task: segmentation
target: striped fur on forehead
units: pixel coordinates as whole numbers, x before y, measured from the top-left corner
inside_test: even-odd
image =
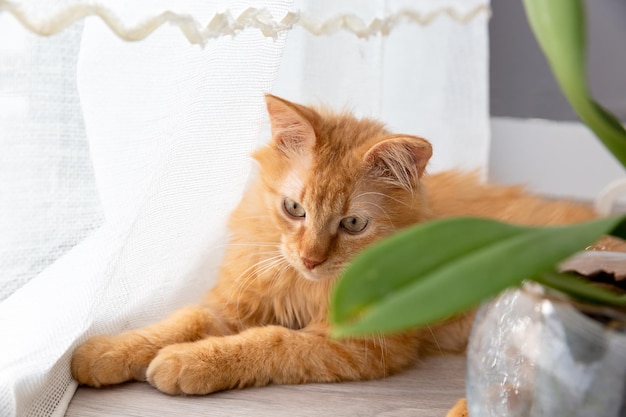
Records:
[[[375,143],[377,139],[390,134],[390,133],[383,124],[375,120],[367,118],[358,118],[347,112],[339,113],[335,113],[328,109],[324,108],[317,109],[319,116],[312,125],[317,137],[315,152],[320,158],[324,158],[330,162],[338,155],[346,155],[356,151],[359,152],[363,145]]]

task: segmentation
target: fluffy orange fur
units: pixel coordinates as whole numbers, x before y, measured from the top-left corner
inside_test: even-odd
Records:
[[[432,153],[428,141],[414,136],[392,134],[379,122],[307,107],[268,95],[266,99],[272,130],[272,141],[253,155],[259,164],[259,176],[230,217],[231,240],[216,285],[199,305],[180,310],[161,323],[113,336],[97,336],[86,341],[72,356],[72,374],[81,383],[97,387],[132,380],[146,380],[166,394],[205,394],[220,390],[273,383],[287,384],[371,379],[383,377],[411,366],[421,354],[431,351],[459,352],[464,349],[471,321],[471,313],[427,329],[415,329],[398,334],[337,341],[330,338],[327,311],[329,293],[334,281],[356,253],[379,239],[412,224],[436,218],[455,215],[485,216],[524,224],[552,224],[578,222],[594,217],[593,212],[582,206],[564,202],[549,202],[527,195],[521,188],[484,185],[474,175],[452,172],[426,176],[425,167]]]

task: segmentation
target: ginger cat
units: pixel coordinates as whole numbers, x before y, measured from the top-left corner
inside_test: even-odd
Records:
[[[441,216],[464,215],[482,216],[526,224],[549,224],[579,222],[595,216],[588,208],[563,202],[546,202],[526,194],[519,188],[484,185],[474,175],[450,172],[429,176],[424,171],[431,154],[431,145],[420,137],[392,134],[376,121],[310,108],[268,95],[266,101],[271,123],[272,141],[253,155],[260,167],[260,174],[229,219],[230,243],[216,285],[199,305],[182,309],[160,323],[114,336],[94,336],[77,349],[72,358],[72,375],[81,383],[97,387],[132,380],[146,380],[167,394],[205,394],[220,390],[250,386],[373,379],[383,377],[411,366],[421,354],[431,351],[462,352],[465,346],[471,321],[471,313],[427,329],[416,329],[399,334],[357,339],[335,340],[328,337],[327,305],[331,285],[353,256],[366,246],[404,227]]]

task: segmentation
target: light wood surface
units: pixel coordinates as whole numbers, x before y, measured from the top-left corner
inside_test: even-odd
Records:
[[[221,392],[205,396],[173,397],[161,393],[146,383],[132,383],[101,389],[80,387],[71,402],[65,417],[124,417],[215,416],[345,416],[398,417],[402,416],[423,417],[444,417],[449,409],[464,395],[465,358],[461,356],[430,357],[413,368],[400,374],[376,381],[331,384],[279,385]]]

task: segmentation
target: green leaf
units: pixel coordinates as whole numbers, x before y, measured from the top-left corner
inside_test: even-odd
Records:
[[[612,154],[626,167],[626,130],[618,119],[593,100],[589,92],[586,76],[585,44],[586,26],[583,4],[581,0],[524,0],[525,9],[531,27],[563,92],[574,110],[585,124],[592,130]]]
[[[562,292],[571,297],[587,303],[606,305],[611,305],[617,307],[626,307],[626,296],[593,284],[586,280],[572,274],[564,273],[558,273],[554,271],[548,271],[532,278],[533,280],[545,286],[553,288]]]
[[[606,218],[570,226],[548,227],[532,227],[516,226],[491,220],[472,218],[451,218],[414,226],[370,247],[357,256],[337,284],[331,298],[330,317],[336,336],[359,335],[375,332],[392,332],[441,320],[467,309],[511,286],[518,285],[524,280],[553,269],[555,264],[588,245],[609,231],[621,229],[624,218]]]

